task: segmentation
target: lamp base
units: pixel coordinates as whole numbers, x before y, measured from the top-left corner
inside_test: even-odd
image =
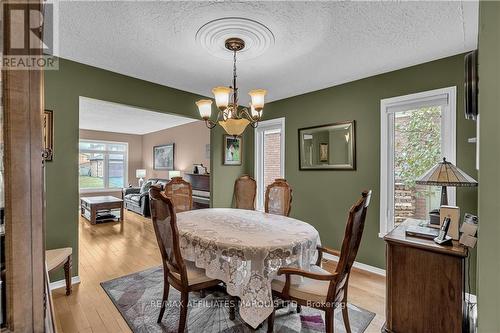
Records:
[[[144,179],[143,178],[139,178],[138,182],[138,186],[141,187],[144,181]]]

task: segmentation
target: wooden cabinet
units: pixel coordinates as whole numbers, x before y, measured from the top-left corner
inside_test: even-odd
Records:
[[[452,245],[444,246],[438,245],[432,240],[406,236],[405,232],[408,225],[416,225],[422,221],[410,219],[400,225],[383,238],[386,242],[387,280],[386,319],[385,332],[405,332],[420,333],[445,332],[449,333],[462,332],[462,323],[464,307],[464,275],[465,259],[468,254],[467,249],[454,240]]]
[[[210,174],[185,174],[184,177],[187,182],[191,183],[193,191],[193,209],[201,209],[210,207]]]

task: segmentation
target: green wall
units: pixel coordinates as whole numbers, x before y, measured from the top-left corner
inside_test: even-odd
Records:
[[[224,131],[219,125],[211,131],[211,166],[212,192],[211,201],[212,199],[212,207],[231,207],[233,203],[233,196],[234,182],[236,178],[243,174],[253,174],[253,167],[250,166],[253,162],[253,132],[250,127],[244,132],[242,140],[242,166],[223,166],[223,139]]]
[[[79,96],[87,97],[134,106],[166,113],[176,114],[199,119],[199,115],[194,102],[203,97],[197,95],[93,67],[66,60],[60,59],[58,71],[45,71],[45,107],[54,111],[54,161],[46,163],[46,245],[48,249],[66,246],[73,246],[74,260],[74,275],[77,275],[78,265],[78,154],[79,119]],[[222,166],[222,133],[219,129],[211,134],[211,140],[217,144],[213,145],[211,161],[212,179],[217,206],[230,206],[232,197],[232,183],[237,176],[245,171],[245,163],[241,166]],[[57,275],[52,279],[60,279],[63,275]]]
[[[364,187],[375,190],[360,251],[358,261],[378,267],[385,267],[384,242],[378,238],[379,203],[380,125],[380,99],[449,86],[457,86],[458,91],[457,110],[457,153],[458,165],[472,176],[476,176],[474,165],[475,146],[467,143],[467,138],[475,136],[474,122],[464,120],[462,108],[463,91],[463,54],[429,63],[274,102],[267,104],[264,113],[265,118],[286,117],[286,177],[294,189],[293,216],[311,223],[319,230],[326,245],[339,248],[343,235],[347,211]],[[59,71],[47,71],[45,78],[45,108],[54,110],[55,128],[55,161],[47,163],[46,172],[47,232],[47,249],[72,245],[75,253],[75,276],[77,268],[78,224],[78,180],[77,176],[78,136],[78,97],[83,96],[135,106],[156,111],[182,115],[194,118],[199,117],[194,103],[200,96],[66,60],[61,59]],[[352,119],[357,120],[357,171],[298,171],[297,128]],[[253,174],[253,130],[247,130],[243,138],[243,164],[239,166],[222,166],[222,130],[218,128],[211,132],[212,207],[228,207],[232,204],[234,179],[244,173]],[[458,203],[463,211],[476,213],[476,189],[458,189]]]
[[[500,2],[480,2],[479,68],[480,145],[479,196],[479,217],[478,256],[478,314],[479,332],[498,332],[500,328],[500,258],[500,224],[499,213],[500,201],[498,193],[500,188],[500,178],[498,173],[500,162],[500,10]]]
[[[381,268],[385,267],[385,252],[384,241],[378,237],[379,228],[380,156],[380,100],[386,98],[452,86],[457,86],[457,165],[473,177],[477,176],[475,168],[475,145],[467,143],[467,138],[475,136],[475,122],[465,120],[463,113],[464,54],[451,57],[309,93],[269,103],[264,110],[265,119],[285,116],[286,150],[285,176],[292,186],[294,196],[291,213],[292,216],[308,222],[317,228],[324,244],[339,249],[343,238],[347,211],[358,197],[363,189],[373,189],[373,196],[367,218],[363,239],[357,261]],[[299,171],[298,160],[298,128],[324,124],[348,120],[356,120],[357,158],[357,171]],[[463,212],[477,213],[477,189],[457,189],[457,203]],[[474,287],[474,275],[471,283]]]

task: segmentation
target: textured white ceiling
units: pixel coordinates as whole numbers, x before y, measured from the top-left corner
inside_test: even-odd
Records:
[[[110,1],[71,2],[59,2],[59,55],[65,58],[176,88],[209,96],[213,86],[230,84],[232,72],[231,60],[222,59],[203,47],[195,37],[198,30],[208,22],[227,17],[248,18],[267,27],[275,39],[262,55],[237,62],[241,104],[247,104],[247,92],[255,87],[269,89],[268,100],[276,100],[460,53],[477,48],[478,6],[477,1],[397,2],[238,2],[211,1],[191,2]]]
[[[84,97],[80,97],[79,104],[79,128],[83,129],[122,133],[143,135],[149,133],[189,123],[197,120],[189,118],[146,110],[126,105],[93,99]]]

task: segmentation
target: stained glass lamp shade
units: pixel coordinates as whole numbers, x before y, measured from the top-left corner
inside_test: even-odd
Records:
[[[435,165],[416,181],[417,184],[423,185],[440,186],[442,187],[441,196],[441,205],[448,205],[447,190],[447,186],[464,187],[474,187],[478,185],[478,182],[457,167],[443,158],[443,161]]]

